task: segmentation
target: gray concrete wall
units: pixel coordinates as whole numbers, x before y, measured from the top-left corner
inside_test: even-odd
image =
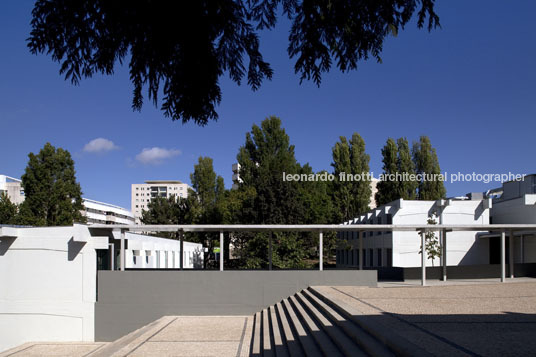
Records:
[[[312,285],[338,285],[377,286],[377,274],[376,270],[364,271],[351,270],[317,271],[303,271],[284,270],[280,271],[223,271],[98,271],[98,300],[95,306],[95,341],[112,341],[165,315],[250,315]]]
[[[486,265],[447,266],[447,279],[473,279],[496,278],[500,278],[501,274],[501,264],[488,264]],[[378,279],[385,281],[393,280],[397,281],[412,280],[417,280],[421,279],[421,268],[408,268],[394,267],[390,268],[384,267],[382,268],[373,268],[378,270]],[[514,277],[536,277],[536,263],[527,263],[523,264],[514,264]],[[426,278],[438,280],[442,278],[442,267],[426,267]],[[506,263],[506,275],[509,276],[509,265]]]

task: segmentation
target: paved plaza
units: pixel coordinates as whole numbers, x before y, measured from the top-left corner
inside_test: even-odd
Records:
[[[312,288],[346,309],[366,323],[374,325],[387,338],[402,338],[435,355],[442,356],[464,355],[477,356],[509,356],[534,355],[536,348],[536,281],[532,279],[510,279],[504,284],[493,280],[469,281],[430,282],[433,286],[420,287],[417,282],[406,282],[380,283],[378,288],[347,286],[325,286]],[[112,343],[42,343],[38,342],[28,343],[0,354],[0,357],[13,356],[92,356],[249,356],[253,327],[253,316],[166,316]]]

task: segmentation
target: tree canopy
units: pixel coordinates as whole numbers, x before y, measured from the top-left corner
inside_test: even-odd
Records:
[[[429,31],[440,24],[434,9],[435,0],[344,0],[340,1],[306,0],[224,0],[168,1],[143,0],[127,2],[100,0],[37,0],[32,11],[31,30],[27,45],[32,53],[46,53],[60,64],[60,73],[74,84],[97,73],[112,75],[116,65],[129,61],[130,80],[134,86],[132,104],[133,110],[141,110],[144,100],[143,90],[155,106],[159,106],[159,95],[162,96],[160,107],[166,116],[184,123],[192,120],[200,126],[218,118],[216,108],[222,97],[219,81],[226,74],[239,85],[246,76],[248,85],[254,90],[260,87],[264,79],[271,79],[273,71],[260,52],[259,30],[275,28],[280,11],[293,23],[289,35],[288,56],[295,61],[295,71],[302,80],[312,80],[319,86],[323,72],[328,72],[334,63],[343,72],[357,69],[359,61],[373,58],[380,62],[385,38],[404,28],[416,12],[418,28],[426,26]]]
[[[82,207],[82,193],[80,185],[76,179],[74,163],[69,152],[61,148],[56,148],[47,142],[38,154],[30,153],[28,164],[22,177],[22,183],[25,193],[25,199],[20,208],[20,223],[41,226],[52,226],[71,225],[76,222],[86,222],[81,213]]]
[[[17,216],[17,205],[11,202],[8,196],[5,192],[0,192],[0,224],[15,224]]]
[[[342,136],[332,149],[332,153],[333,161],[331,165],[333,168],[334,179],[332,186],[333,203],[335,207],[335,216],[338,222],[354,218],[363,213],[369,210],[369,206],[371,194],[371,183],[369,175],[369,165],[370,157],[365,151],[365,142],[358,133],[354,133],[349,142],[346,137]]]

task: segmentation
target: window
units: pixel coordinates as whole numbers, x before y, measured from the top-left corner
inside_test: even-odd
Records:
[[[138,186],[137,188],[136,186],[136,190],[139,190]]]
[[[392,248],[387,248],[386,251],[386,266],[391,267],[392,267]]]
[[[136,192],[136,196],[139,196],[138,192],[137,194]]]
[[[373,251],[372,247],[370,250],[369,248],[369,266],[374,266]]]
[[[138,205],[134,206],[137,208],[138,208]]]
[[[377,265],[381,267],[382,265],[382,250],[380,247],[377,251]]]

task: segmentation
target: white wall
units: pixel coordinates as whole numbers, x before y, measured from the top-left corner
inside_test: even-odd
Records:
[[[0,352],[29,341],[94,341],[94,305],[96,298],[96,248],[102,249],[107,247],[107,238],[90,237],[88,229],[84,226],[71,227],[27,228],[0,228]]]
[[[489,263],[489,246],[487,240],[477,238],[478,232],[465,231],[447,232],[447,265],[472,265]],[[482,200],[450,200],[442,212],[442,224],[489,224],[489,209],[484,209]],[[421,265],[421,256],[418,252],[420,251],[421,241],[419,234],[415,232],[404,232],[398,231],[393,234],[393,266],[404,267],[417,267]],[[393,224],[403,225],[412,224],[425,224],[430,214],[434,209],[434,201],[403,201],[402,207],[393,217]],[[427,266],[440,266],[440,258],[436,258],[432,263],[432,259],[427,259]]]

